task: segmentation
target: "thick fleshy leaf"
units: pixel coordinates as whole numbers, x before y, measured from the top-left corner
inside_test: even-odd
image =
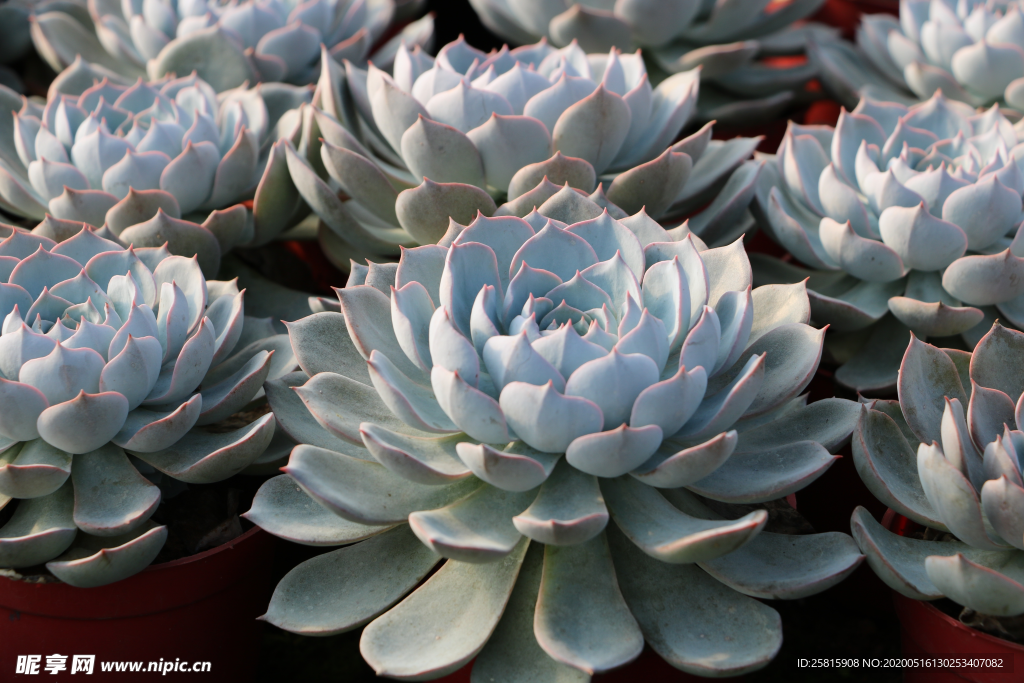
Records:
[[[860,418],[853,436],[852,451],[855,465],[862,480],[877,498],[896,511],[920,523],[936,528],[945,528],[937,512],[926,496],[917,471],[916,454],[893,419],[884,413],[862,407]]]
[[[556,680],[560,683],[587,683],[590,677],[583,672],[555,661],[544,652],[539,645],[533,631],[537,599],[542,579],[544,548],[541,544],[531,544],[528,550],[511,596],[497,628],[474,662],[471,681],[475,683],[486,683],[496,680],[507,680],[514,683],[525,683],[536,680]]]
[[[278,627],[291,632],[310,635],[328,635],[344,632],[363,625],[389,608],[422,580],[438,561],[438,556],[420,543],[406,525],[377,534],[368,540],[307,560],[291,570],[277,586],[264,619]],[[319,600],[307,601],[309,585],[319,586],[324,592]],[[267,483],[274,482],[288,477],[278,477]]]
[[[580,471],[600,477],[617,477],[634,469],[651,457],[661,444],[663,432],[656,424],[634,429],[622,423],[617,429],[584,435],[573,440],[566,450],[566,461]]]
[[[457,670],[466,664],[481,650],[496,627],[511,594],[529,543],[524,538],[508,556],[494,563],[474,564],[449,560],[442,568],[398,605],[372,622],[364,629],[360,644],[361,653],[378,674],[395,678],[438,677]],[[474,591],[463,590],[466,585],[476,586]],[[439,613],[434,607],[444,604],[444,611]]]
[[[513,551],[522,537],[513,524],[512,517],[526,508],[536,496],[536,491],[518,492],[507,492],[492,486],[484,486],[472,494],[446,507],[430,511],[418,511],[409,515],[409,526],[423,543],[442,556],[457,561],[473,563],[488,563],[501,559]]]
[[[643,636],[620,591],[606,535],[602,534],[586,542],[567,546],[546,546],[544,568],[534,624],[534,632],[541,647],[555,660],[582,670],[590,674],[620,666],[636,658],[643,648]]]
[[[572,441],[580,436],[600,431],[604,420],[601,409],[594,403],[584,398],[563,395],[557,392],[550,382],[542,386],[513,381],[502,391],[499,403],[509,425],[521,439],[534,448],[547,453],[564,453]],[[652,362],[645,358],[653,366]]]
[[[711,521],[693,517],[676,508],[656,490],[632,478],[602,480],[602,489],[614,521],[622,532],[645,553],[661,561],[677,564],[707,561],[732,552],[749,542],[759,534],[767,521],[767,512],[760,509],[733,521]]]
[[[661,562],[643,553],[614,527],[607,534],[615,564],[618,583],[628,606],[647,642],[657,653],[675,667],[688,673],[703,676],[722,676],[735,675],[762,668],[775,656],[782,644],[782,626],[778,613],[757,601],[738,594],[693,565],[675,565]],[[672,618],[678,614],[687,614],[687,619]]]
[[[460,429],[476,440],[487,443],[507,443],[512,433],[500,406],[491,396],[471,386],[456,373],[435,365],[431,374],[431,381],[436,398],[444,411]]]
[[[237,474],[254,462],[267,448],[274,434],[275,424],[273,415],[267,414],[249,425],[230,432],[215,434],[191,431],[169,448],[151,453],[136,453],[137,457],[170,476],[187,483],[201,484],[218,482]]]
[[[415,432],[392,413],[373,388],[342,376],[328,372],[322,372],[294,390],[320,425],[336,436],[361,446],[362,440],[359,434],[359,425],[364,422],[371,422],[399,432],[408,433]]]
[[[512,519],[516,529],[525,536],[547,545],[570,545],[584,542],[594,537],[604,529],[608,521],[608,514],[596,477],[580,472],[566,463],[560,461],[541,487],[536,499],[527,509]]]
[[[497,208],[493,200],[485,191],[475,186],[459,183],[438,183],[427,178],[418,186],[400,193],[394,206],[401,226],[420,244],[436,244],[444,235],[451,220],[464,225],[470,224],[479,212],[486,216],[494,215]]]
[[[731,456],[736,447],[737,437],[735,430],[721,434],[702,444],[678,451],[671,441],[663,443],[660,449],[648,460],[630,473],[646,485],[660,488],[676,488],[694,483],[709,475]]]
[[[813,442],[804,441],[758,453],[735,453],[710,475],[687,487],[703,496],[724,502],[741,503],[755,503],[778,499],[803,488],[819,477],[839,457],[830,455],[821,445]]]
[[[1003,391],[1015,404],[1024,391],[1024,371],[1021,367],[1018,359],[1024,356],[1024,334],[1007,328],[997,322],[978,343],[971,357],[970,374],[972,381],[982,386]]]
[[[969,255],[957,260],[946,269],[942,278],[943,287],[951,294],[965,303],[978,306],[999,303],[1013,299],[1024,293],[1024,259],[1018,257],[1007,249],[1002,252],[990,255]]]
[[[370,386],[370,379],[365,360],[354,345],[348,331],[344,316],[340,313],[330,312],[321,312],[286,324],[291,342],[297,361],[305,373],[311,377],[321,372],[333,372],[342,375]]]
[[[202,409],[202,396],[197,394],[170,411],[154,411],[140,408],[130,412],[122,428],[112,439],[113,443],[133,453],[157,452],[171,446],[184,436],[196,424]]]
[[[215,353],[215,332],[208,318],[204,317],[196,333],[186,341],[173,366],[164,368],[147,398],[143,401],[143,405],[162,405],[183,400],[197,388],[209,369]]]
[[[141,529],[111,537],[104,537],[82,534],[77,537],[76,542],[67,552],[47,564],[47,569],[65,583],[80,588],[87,588],[111,584],[140,572],[156,558],[167,539],[167,527],[148,523]]]
[[[979,612],[995,616],[1016,616],[1024,613],[1024,568],[1018,556],[997,569],[973,562],[959,553],[950,557],[930,556],[924,562],[928,576],[942,593],[955,601]]]
[[[4,405],[4,409],[0,414],[0,435],[19,441],[29,441],[38,437],[39,433],[36,427],[38,417],[49,406],[49,402],[40,390],[27,384],[0,379],[0,404]]]
[[[294,387],[303,386],[309,379],[303,372],[292,372],[278,379],[268,380],[264,385],[268,400],[273,410],[279,427],[296,442],[351,454],[368,459],[372,457],[362,446],[336,436],[319,424],[296,393]]]
[[[0,530],[0,566],[17,568],[38,565],[61,554],[71,545],[78,531],[73,519],[74,497],[73,484],[69,481],[50,495],[19,502],[13,515]]]
[[[541,452],[531,448],[521,441],[512,442],[505,450],[499,450],[487,444],[474,444],[464,441],[456,445],[456,451],[459,458],[477,477],[494,486],[509,491],[527,491],[540,485],[548,478],[561,456]]]
[[[982,505],[986,516],[999,536],[1015,547],[1024,550],[1024,488],[1013,482],[1005,474],[996,479],[987,481],[981,490]]]
[[[54,448],[41,439],[37,439],[23,443],[19,449],[12,449],[3,455],[3,459],[14,458],[0,464],[0,495],[5,495],[13,498],[28,499],[46,496],[58,490],[65,482],[71,474],[72,455]]]
[[[908,424],[921,441],[927,444],[941,441],[940,428],[941,418],[944,408],[944,397],[959,400],[961,404],[967,404],[967,399],[956,368],[949,356],[932,346],[912,337],[902,362],[897,386],[901,405]]]
[[[480,482],[470,478],[449,485],[433,486],[414,483],[400,477],[378,463],[362,460],[324,449],[301,444],[293,450],[288,466],[284,470],[313,498],[337,514],[354,522],[370,525],[396,524],[405,521],[409,514],[418,510],[429,510],[446,506],[470,494],[480,486]]]
[[[365,540],[391,528],[390,526],[370,526],[354,523],[338,516],[311,498],[287,475],[279,475],[266,480],[253,499],[252,508],[242,516],[274,535],[296,543],[313,546],[334,546]]]
[[[72,479],[74,483],[75,497],[74,519],[76,526],[90,534],[100,536],[118,536],[139,528],[153,514],[161,499],[160,490],[148,480],[136,471],[120,448],[110,443],[100,448],[74,458],[72,465]]]
[[[947,460],[937,445],[919,444],[917,456],[918,470],[922,486],[928,499],[936,510],[937,515],[951,532],[974,547],[990,550],[997,550],[1001,547],[990,538],[984,524],[978,495],[966,477]]]
[[[710,561],[701,562],[700,566],[712,576],[737,591],[759,599],[798,599],[819,593],[837,584],[851,574],[864,559],[853,540],[846,533],[830,532],[817,534],[797,535],[763,532],[735,552]]]
[[[37,421],[37,428],[41,437],[53,446],[72,454],[86,453],[102,447],[118,433],[125,422],[128,412],[128,402],[123,395],[115,392],[87,394],[83,390],[75,399],[44,409]]]
[[[463,435],[447,436],[436,438],[425,438],[400,434],[371,423],[362,423],[359,428],[363,443],[376,460],[409,481],[430,485],[447,484],[468,477],[471,473],[456,454],[457,447],[462,445],[465,439]]]

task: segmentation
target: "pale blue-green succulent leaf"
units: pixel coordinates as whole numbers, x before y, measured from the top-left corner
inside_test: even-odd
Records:
[[[427,676],[437,677],[456,671],[470,661],[483,647],[494,630],[509,599],[529,544],[524,538],[508,556],[494,563],[476,564],[450,560],[435,574],[394,608],[376,619],[365,628],[360,643],[361,653],[378,674],[406,680]],[[465,585],[475,585],[477,590],[465,591]]]
[[[88,534],[102,536],[117,536],[137,529],[148,520],[161,500],[160,490],[136,470],[119,447],[109,444],[74,459],[72,463],[72,479],[75,491],[74,523]]]
[[[403,525],[376,535],[364,543],[359,543],[315,557],[300,564],[290,571],[276,588],[263,619],[286,631],[309,635],[328,635],[344,632],[360,626],[373,619],[397,602],[423,579],[438,562],[438,556],[420,543],[407,526]],[[309,585],[325,591],[323,596],[312,602],[307,599]],[[288,478],[279,476],[270,482]]]
[[[88,588],[114,583],[137,573],[150,564],[159,553],[167,539],[167,528],[148,523],[145,528],[111,537],[104,537],[80,534],[67,552],[47,563],[47,569],[65,583],[80,588]]]
[[[17,568],[36,565],[58,556],[70,546],[78,531],[73,518],[74,500],[73,486],[67,483],[56,491],[47,496],[31,499],[19,504],[13,516],[0,530],[0,565]]]
[[[605,535],[601,534],[584,543],[568,546],[549,546],[545,548],[544,569],[534,622],[534,632],[541,647],[555,660],[582,670],[590,674],[623,665],[636,658],[643,648],[643,636],[623,597],[618,585],[610,547]]]

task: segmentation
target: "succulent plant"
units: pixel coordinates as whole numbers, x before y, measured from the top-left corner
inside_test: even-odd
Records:
[[[640,47],[660,72],[677,73],[700,67],[704,83],[699,104],[699,119],[731,123],[748,123],[752,117],[773,117],[797,100],[804,85],[817,74],[811,63],[782,67],[761,62],[760,57],[803,53],[811,35],[822,41],[835,38],[835,30],[813,24],[796,27],[792,24],[811,15],[823,4],[823,0],[793,0],[787,3],[736,0],[716,3],[699,0],[548,0],[541,2],[518,0],[470,0],[485,25],[497,34],[519,45],[545,38],[561,48],[576,40],[586,52],[606,53],[614,46],[626,52]]]
[[[997,312],[1018,327],[1024,321],[1024,245],[1015,238],[1022,220],[1022,146],[1013,127],[996,106],[983,113],[938,94],[912,107],[863,99],[852,112],[842,111],[836,127],[791,125],[776,155],[763,169],[753,206],[763,227],[800,262],[816,270],[809,271],[765,257],[755,258],[755,281],[795,281],[808,277],[813,319],[830,324],[846,360],[835,376],[840,382],[862,391],[893,386],[910,329],[921,338],[962,335],[972,345],[989,327]]]
[[[240,243],[259,242],[269,226],[274,235],[296,218],[296,208],[275,195],[286,174],[281,146],[273,144],[298,126],[296,106],[311,99],[310,88],[270,83],[217,94],[196,75],[151,83],[119,84],[104,76],[103,70],[79,60],[55,79],[45,107],[0,86],[0,210],[35,221],[50,217],[106,227],[122,240],[143,247],[158,247],[169,241],[171,253],[190,256],[199,252],[206,274],[214,277],[221,253]],[[254,216],[238,203],[255,196]]]
[[[907,103],[928,99],[935,91],[942,91],[945,97],[979,107],[995,104],[1024,112],[1024,18],[1018,0],[996,2],[931,0],[900,0],[899,19],[885,14],[864,16],[857,30],[856,47],[839,40],[816,43],[810,51],[825,84],[842,100],[852,106],[862,96]]]
[[[31,39],[29,29],[29,16],[31,12],[31,3],[27,0],[6,0],[0,2],[0,85],[20,91],[23,86],[16,72],[5,65],[20,58],[27,52],[31,45]]]
[[[758,143],[757,137],[712,142],[710,123],[686,139],[673,144],[693,113],[699,82],[698,70],[675,75],[652,89],[641,56],[612,52],[587,56],[576,43],[558,51],[545,43],[485,54],[460,39],[441,48],[435,60],[418,49],[399,48],[393,77],[371,66],[365,71],[348,62],[341,68],[326,56],[314,103],[303,115],[303,131],[298,146],[287,149],[289,170],[296,189],[325,225],[320,234],[328,255],[345,270],[350,258],[398,256],[399,248],[438,242],[452,219],[466,226],[477,214],[525,216],[535,208],[552,218],[587,199],[595,218],[605,206],[616,219],[645,208],[650,217],[663,220],[702,210],[690,218],[690,229],[715,246],[731,241],[754,223],[747,210],[760,164],[746,161]]]
[[[136,0],[123,3],[116,0],[91,0],[88,7],[96,30],[92,30],[62,11],[38,11],[33,18],[32,37],[39,52],[58,71],[71,64],[79,56],[132,80],[141,77],[156,80],[170,74],[184,75],[195,71],[218,92],[242,86],[245,82],[272,81],[306,84],[317,80],[321,45],[325,45],[334,57],[364,63],[368,59],[387,69],[400,43],[428,45],[433,35],[433,21],[430,15],[410,24],[382,46],[377,44],[399,22],[408,21],[422,9],[423,0],[268,0],[236,2],[216,0]]]
[[[361,652],[379,675],[420,680],[442,677],[476,657],[474,675],[484,680],[581,680],[634,659],[646,642],[677,668],[705,675],[726,676],[764,666],[782,642],[778,613],[754,598],[796,598],[826,589],[851,572],[863,558],[845,533],[790,535],[763,530],[769,516],[763,506],[806,486],[829,467],[860,413],[858,405],[837,398],[808,405],[801,393],[818,367],[823,333],[806,325],[810,310],[803,284],[750,288],[750,268],[741,242],[708,250],[692,234],[667,232],[642,212],[617,221],[608,214],[567,225],[532,211],[527,217],[480,217],[464,229],[455,224],[440,244],[404,249],[400,262],[357,268],[338,295],[342,312],[321,312],[290,325],[289,332],[301,371],[266,384],[268,398],[282,427],[298,442],[284,472],[261,487],[246,517],[279,537],[314,546],[349,545],[300,564],[279,583],[265,619],[292,632],[323,636],[364,625]],[[442,557],[448,561],[419,586]]]
[[[244,317],[243,294],[233,281],[206,281],[196,259],[170,255],[166,248],[126,248],[81,224],[76,234],[58,242],[38,232],[9,229],[0,245],[0,318],[0,507],[17,498],[14,514],[0,530],[0,567],[19,568],[42,564],[63,581],[83,588],[117,581],[146,568],[163,546],[168,531],[149,520],[161,501],[161,478],[190,483],[214,483],[237,473],[261,457],[274,434],[275,423],[270,413],[234,430],[204,428],[239,412],[260,392],[264,380],[289,372],[295,365],[285,334],[273,335],[269,321]]]
[[[860,475],[874,494],[893,510],[929,528],[924,538],[898,536],[884,528],[862,507],[853,514],[853,534],[875,572],[896,591],[914,599],[933,600],[945,596],[981,614],[1002,617],[1024,614],[1024,433],[1019,429],[1024,423],[1024,334],[996,324],[979,342],[972,353],[938,348],[912,337],[903,359],[898,383],[899,401],[876,401],[865,406],[853,439],[853,456]]]

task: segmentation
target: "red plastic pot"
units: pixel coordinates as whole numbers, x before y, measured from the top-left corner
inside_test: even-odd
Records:
[[[273,588],[271,572],[275,538],[255,527],[232,541],[213,549],[183,559],[155,565],[119,583],[84,590],[61,583],[31,583],[0,577],[0,681],[21,680],[15,673],[19,655],[42,655],[38,673],[50,679],[44,668],[49,654],[67,655],[66,668],[56,680],[71,680],[72,655],[96,655],[92,680],[137,680],[161,674],[102,673],[102,662],[141,662],[145,672],[150,662],[210,662],[210,673],[201,679],[220,682],[249,682],[254,678],[263,624],[255,619],[263,613]],[[167,678],[195,678],[196,673],[166,673]]]
[[[995,637],[969,627],[939,610],[928,602],[915,600],[893,591],[894,604],[901,626],[902,655],[908,658],[984,658],[1000,656],[1012,662],[1012,666],[999,669],[969,668],[936,668],[904,667],[904,683],[961,683],[968,681],[975,683],[1020,683],[1024,678],[1024,646]],[[918,525],[889,509],[882,520],[882,525],[901,535]]]

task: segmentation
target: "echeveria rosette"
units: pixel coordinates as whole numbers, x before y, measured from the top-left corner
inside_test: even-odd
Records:
[[[673,144],[693,114],[699,82],[698,71],[676,74],[652,89],[640,54],[586,54],[575,42],[560,51],[544,43],[485,54],[460,39],[443,47],[435,60],[420,50],[399,49],[393,77],[372,66],[365,71],[349,63],[340,68],[327,57],[313,106],[303,117],[304,127],[298,148],[287,151],[294,186],[327,228],[320,231],[328,255],[343,269],[351,258],[398,256],[399,247],[438,242],[452,219],[466,226],[477,214],[525,216],[536,207],[547,216],[546,202],[569,204],[589,198],[618,218],[645,209],[652,218],[663,220],[691,213],[690,228],[712,245],[729,242],[753,224],[747,210],[760,164],[746,162],[758,143],[757,137],[713,142],[710,123],[686,139]]]
[[[369,58],[383,68],[388,68],[401,42],[428,46],[434,34],[431,14],[410,24],[383,45],[378,44],[390,30],[420,13],[424,3],[418,0],[270,0],[234,2],[211,0],[90,0],[89,9],[94,31],[63,11],[38,11],[33,18],[32,37],[41,55],[59,72],[80,56],[130,79],[145,77],[156,80],[170,74],[186,74],[195,70],[218,91],[236,88],[246,82],[275,81],[303,84],[314,82],[318,76],[321,44],[327,47],[335,58],[365,63]]]
[[[0,87],[0,209],[13,215],[42,221],[46,216],[107,227],[115,236],[141,247],[156,247],[168,242],[172,254],[199,255],[208,275],[215,276],[220,254],[239,244],[259,242],[270,221],[274,234],[292,223],[298,210],[279,194],[290,183],[280,178],[285,164],[278,140],[298,129],[298,106],[311,98],[310,88],[270,83],[217,94],[196,75],[153,83],[115,84],[94,66],[79,61],[57,76],[44,106]],[[254,216],[240,202],[255,197]]]
[[[864,16],[858,29],[856,47],[839,40],[816,43],[811,50],[812,61],[817,64],[824,82],[835,95],[851,107],[862,96],[906,103],[927,99],[939,89],[946,97],[978,107],[987,107],[997,103],[1014,110],[1017,115],[1024,110],[1024,18],[1019,1],[992,3],[969,0],[950,2],[943,0],[901,0],[899,19],[885,14]]]
[[[858,334],[862,347],[835,374],[839,382],[863,391],[893,386],[909,329],[922,338],[961,335],[972,345],[988,328],[996,313],[1019,328],[1024,322],[1024,247],[1015,237],[1022,220],[1024,146],[997,106],[983,113],[939,95],[911,107],[865,99],[851,112],[842,111],[836,127],[791,125],[776,156],[763,168],[754,205],[761,223],[776,241],[813,272],[757,256],[755,279],[772,282],[801,280],[808,276],[814,321],[831,325],[832,332]]]
[[[247,517],[270,532],[296,542],[322,546],[354,544],[300,564],[279,584],[265,619],[289,631],[322,636],[369,624],[362,635],[361,653],[380,675],[418,680],[441,677],[476,657],[475,674],[507,681],[583,679],[636,658],[645,641],[679,669],[706,675],[733,675],[765,666],[782,643],[779,616],[754,598],[797,598],[824,590],[851,572],[862,559],[850,537],[837,533],[791,536],[763,530],[768,514],[758,506],[805,487],[829,467],[860,413],[857,404],[836,398],[809,405],[801,394],[818,366],[823,333],[808,326],[809,306],[802,283],[751,288],[750,269],[741,241],[711,250],[685,231],[668,232],[642,212],[617,221],[608,214],[568,225],[533,212],[526,217],[480,217],[465,229],[455,223],[440,244],[405,249],[399,262],[356,269],[339,296],[341,312],[321,312],[289,326],[301,371],[265,386],[281,427],[297,441],[284,474],[263,484]],[[419,586],[442,557],[446,564]]]
[[[205,280],[196,259],[172,255],[164,248],[126,249],[85,226],[60,243],[36,233],[14,230],[0,243],[0,319],[0,506],[17,499],[15,513],[0,530],[0,567],[17,569],[42,564],[66,583],[84,587],[111,583],[144,569],[156,556],[166,540],[166,529],[149,521],[162,497],[157,483],[164,476],[195,484],[219,482],[245,469],[265,452],[276,427],[269,413],[236,430],[206,429],[245,408],[258,395],[265,380],[288,372],[295,366],[285,335],[273,335],[265,320],[244,317],[243,295],[233,282]]]
[[[1024,615],[1024,433],[1020,429],[1024,422],[1024,334],[996,324],[979,342],[972,353],[938,348],[912,337],[903,359],[898,383],[899,401],[876,401],[865,407],[853,438],[853,454],[859,473],[873,493],[891,509],[937,532],[948,532],[958,539],[950,542],[896,536],[882,527],[861,507],[853,514],[853,534],[875,572],[895,590],[914,599],[933,600],[944,596],[981,614],[1003,617]]]
[[[823,4],[822,0],[796,0],[783,4],[759,0],[735,0],[713,3],[700,0],[549,0],[538,2],[526,0],[470,0],[485,26],[513,43],[526,44],[545,38],[561,48],[575,40],[588,52],[607,53],[613,46],[625,51],[641,48],[658,70],[673,74],[701,67],[704,83],[699,104],[699,117],[704,121],[748,123],[751,117],[774,116],[797,100],[807,81],[815,77],[815,68],[809,64],[780,68],[758,61],[761,56],[803,53],[809,36],[823,40],[833,38],[835,31],[819,25],[791,26],[812,14]]]

